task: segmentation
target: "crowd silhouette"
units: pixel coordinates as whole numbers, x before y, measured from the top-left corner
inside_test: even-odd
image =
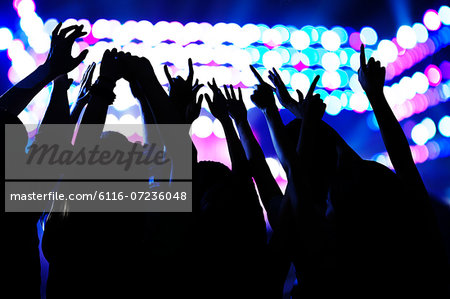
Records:
[[[119,79],[127,79],[133,94],[139,102],[145,124],[191,124],[200,114],[202,102],[206,101],[212,114],[223,126],[232,168],[215,161],[197,161],[197,150],[192,142],[192,213],[70,213],[53,213],[47,218],[41,248],[49,264],[46,298],[283,298],[286,278],[293,264],[298,282],[289,295],[293,298],[321,298],[341,295],[347,298],[392,297],[405,298],[449,298],[449,266],[444,245],[426,188],[414,163],[407,140],[383,93],[385,68],[372,58],[366,61],[364,46],[361,46],[359,80],[370,101],[395,172],[378,163],[362,159],[322,118],[326,107],[319,95],[313,93],[320,76],[314,79],[306,96],[297,90],[299,101],[292,98],[276,69],[270,70],[268,81],[249,65],[258,82],[250,99],[263,113],[269,128],[271,139],[288,181],[285,193],[280,189],[272,174],[248,120],[241,89],[231,85],[218,86],[214,78],[203,84],[196,80],[192,60],[188,59],[189,73],[186,79],[172,76],[166,64],[164,70],[169,83],[169,95],[162,87],[149,60],[113,49],[105,51],[100,64],[88,66],[81,82],[80,92],[73,108],[69,106],[67,91],[73,82],[66,75],[85,59],[88,51],[84,50],[75,59],[71,54],[73,42],[86,34],[78,24],[63,29],[60,22],[53,31],[50,50],[46,62],[0,97],[1,124],[21,124],[18,116],[40,90],[53,81],[54,88],[34,143],[46,142],[57,138],[68,147],[77,147],[92,136],[105,146],[121,146],[125,151],[134,145],[118,133],[87,130],[83,124],[105,124],[108,108],[115,100],[114,88]],[[4,213],[5,280],[3,292],[12,298],[39,298],[41,278],[36,224],[42,213]],[[80,124],[75,144],[71,144],[73,131],[53,134],[45,129],[46,124],[73,124]],[[28,137],[24,126],[22,134],[13,140],[2,139],[3,144],[12,143],[24,156]],[[274,97],[296,117],[284,126]],[[212,90],[212,96],[198,93],[205,83]],[[95,68],[101,69],[98,79],[92,83]],[[264,209],[271,228],[269,236],[264,217]]]

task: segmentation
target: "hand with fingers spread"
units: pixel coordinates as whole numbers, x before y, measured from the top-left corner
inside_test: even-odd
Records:
[[[305,98],[300,90],[296,90],[299,100],[298,102],[293,99],[289,93],[286,87],[282,81],[280,76],[274,67],[273,70],[269,72],[269,78],[275,86],[275,92],[281,104],[298,118],[300,119],[304,118],[303,101],[311,97],[320,77],[321,76],[316,76],[313,81],[307,94]]]
[[[234,87],[231,85],[229,86],[230,92],[226,86],[224,86],[225,93],[227,100],[227,106],[229,114],[235,121],[237,125],[243,122],[247,121],[247,110],[243,101],[241,88],[238,88],[238,96],[237,98],[234,89]]]
[[[284,107],[290,111],[298,118],[303,118],[303,113],[299,107],[299,103],[292,98],[281,78],[281,77],[278,73],[274,67],[271,72],[269,69],[269,80],[274,84],[275,88],[274,90],[280,102]]]
[[[209,82],[207,83],[210,88],[213,92],[213,99],[211,100],[210,96],[207,94],[205,94],[205,99],[207,102],[209,106],[210,110],[214,117],[218,119],[221,122],[225,121],[230,118],[228,118],[228,113],[227,102],[225,97],[217,85],[215,79],[213,79],[212,83]]]
[[[80,88],[79,93],[77,98],[77,102],[83,103],[87,103],[88,97],[88,93],[92,85],[92,80],[96,64],[97,63],[93,63],[87,67],[85,72],[84,73],[80,83]]]
[[[59,23],[52,32],[51,44],[47,59],[45,63],[49,67],[50,75],[55,77],[62,74],[70,72],[83,61],[88,53],[87,49],[84,50],[75,58],[71,56],[72,47],[76,39],[83,36],[88,33],[83,31],[83,25],[74,25],[61,29],[63,23]]]
[[[93,63],[88,66],[84,74],[80,83],[80,88],[78,96],[74,107],[70,115],[70,119],[73,124],[77,123],[83,109],[86,105],[90,99],[89,92],[92,86],[92,81],[93,75],[96,65],[97,64]]]
[[[361,45],[360,64],[360,68],[358,71],[358,78],[360,83],[364,90],[368,94],[375,94],[383,92],[386,71],[385,67],[381,67],[380,61],[376,61],[372,56],[366,64],[365,49],[363,44]]]
[[[189,69],[189,74],[185,81],[180,75],[173,79],[166,64],[164,67],[164,71],[169,83],[169,99],[184,123],[192,123],[199,115],[201,107],[201,103],[203,99],[203,95],[201,94],[197,103],[197,93],[204,84],[199,84],[198,78],[193,84],[194,72],[192,60],[190,57],[188,61]]]
[[[273,93],[273,88],[267,83],[263,80],[261,76],[255,68],[251,64],[250,66],[251,70],[259,82],[260,83],[256,85],[256,89],[251,97],[252,102],[261,110],[265,110],[269,108],[276,109],[275,99]]]

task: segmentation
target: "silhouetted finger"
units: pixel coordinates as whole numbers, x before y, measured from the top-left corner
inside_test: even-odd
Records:
[[[306,98],[308,98],[312,96],[316,86],[320,78],[320,75],[317,75],[314,79],[307,93]]]
[[[303,95],[303,93],[299,90],[297,89],[296,91],[298,95],[299,101],[300,102],[302,102],[304,98]]]
[[[60,22],[60,24],[59,22],[53,30],[52,33],[52,39],[56,37],[58,35],[59,31],[62,26],[62,22]]]
[[[80,64],[86,57],[89,51],[87,50],[89,49],[86,49],[84,50],[80,53],[78,57],[75,58],[76,65]]]
[[[210,96],[208,94],[204,94],[204,97],[210,109],[211,109],[212,103]]]
[[[228,100],[231,100],[231,96],[226,85],[224,85],[224,89],[226,97]]]
[[[250,64],[250,68],[253,73],[257,79],[261,84],[265,83],[263,79],[257,70],[251,65]]]
[[[230,86],[232,98],[233,100],[237,100],[236,95],[234,89],[234,88],[231,84]]]
[[[65,38],[68,40],[74,41],[78,38],[83,36],[87,34],[87,32],[84,32],[80,29],[76,29],[75,31],[70,34]]]
[[[194,73],[192,59],[190,58],[188,59],[189,73],[187,79],[187,81],[191,84],[192,84]]]
[[[198,86],[197,84],[195,85],[194,86],[192,90],[195,94],[204,86],[203,84],[199,84]]]
[[[240,87],[239,86],[238,91],[239,99],[238,100],[242,102],[243,102],[242,92]]]
[[[204,97],[204,95],[202,94],[200,94],[197,102],[197,106],[200,106],[200,108]]]
[[[164,65],[164,72],[168,80],[169,84],[172,84],[173,80],[168,69],[168,66],[166,65]]]
[[[61,29],[58,35],[64,37],[70,32],[74,30],[75,32],[77,31],[81,31],[80,27],[77,25],[72,25],[70,26],[69,26],[63,29]]]
[[[364,44],[361,44],[360,51],[360,67],[366,67],[366,62],[365,49]]]

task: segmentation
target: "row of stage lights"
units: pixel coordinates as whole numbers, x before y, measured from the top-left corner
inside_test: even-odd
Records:
[[[424,15],[422,23],[400,27],[395,38],[378,40],[378,35],[373,28],[365,27],[358,31],[338,26],[328,29],[322,26],[305,26],[300,29],[293,26],[277,25],[271,28],[262,24],[248,24],[241,26],[231,23],[186,23],[160,21],[154,24],[147,21],[128,21],[122,24],[116,20],[100,19],[91,24],[88,20],[67,19],[63,25],[82,24],[89,34],[74,45],[73,56],[88,47],[90,51],[84,63],[68,74],[78,83],[86,66],[93,62],[99,62],[105,49],[119,47],[132,54],[149,58],[161,83],[168,84],[163,71],[162,64],[169,64],[174,75],[186,76],[187,60],[190,56],[194,61],[196,77],[203,83],[215,77],[218,84],[231,84],[242,88],[247,108],[254,107],[249,98],[256,80],[248,68],[248,64],[254,64],[263,76],[267,76],[268,69],[276,67],[293,96],[296,97],[295,88],[305,93],[315,75],[321,75],[317,91],[327,104],[327,113],[334,116],[344,109],[360,113],[371,110],[370,104],[357,79],[357,71],[359,67],[359,48],[362,42],[367,46],[366,56],[378,59],[386,66],[387,84],[425,58],[450,44],[450,7],[442,6],[438,11],[428,10]],[[11,65],[8,75],[10,82],[17,83],[45,60],[49,49],[51,32],[58,22],[54,18],[44,22],[35,12],[35,4],[33,0],[14,0],[13,5],[19,15],[22,32],[13,33],[7,28],[0,28],[0,50],[7,50]],[[448,61],[444,61],[438,66],[429,64],[423,72],[418,71],[410,77],[404,76],[396,83],[385,86],[384,90],[388,101],[398,119],[402,120],[447,100],[450,95],[450,67]],[[113,111],[109,113],[107,121],[111,123],[142,123],[138,115],[133,116],[127,113],[139,104],[131,94],[125,81],[119,81],[115,91],[117,96]],[[46,87],[37,97],[25,112],[20,115],[24,123],[37,123],[44,113],[51,89]],[[216,136],[223,137],[219,123],[204,111],[191,130],[198,138],[206,138],[214,132]],[[76,98],[79,86],[73,85],[68,92],[72,101]],[[424,137],[411,138],[419,147]],[[372,117],[368,127],[376,128]],[[136,135],[126,131],[128,137]],[[205,89],[200,92],[211,92]]]

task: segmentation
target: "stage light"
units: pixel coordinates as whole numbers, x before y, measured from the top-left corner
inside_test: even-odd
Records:
[[[240,40],[242,43],[241,45],[237,45],[242,47],[244,47],[242,46],[253,44],[253,43],[258,41],[261,37],[261,33],[257,25],[251,24],[247,24],[242,27],[242,33],[243,33]]]
[[[280,54],[280,55],[282,59],[282,64],[286,64],[290,61],[291,57],[289,51],[287,49],[280,47],[276,48],[272,50],[275,51]]]
[[[290,42],[293,47],[298,50],[303,50],[307,48],[310,44],[310,38],[308,34],[304,31],[300,30],[297,30],[291,34]]]
[[[383,65],[386,65],[393,62],[397,59],[398,55],[398,50],[396,46],[392,41],[387,40],[383,40],[378,44],[377,53],[377,58],[381,61]]]
[[[282,42],[282,38],[280,34],[277,30],[271,29],[267,29],[269,30],[265,30],[262,36],[262,42],[270,48],[278,47]]]
[[[410,26],[404,25],[398,29],[397,34],[397,41],[399,45],[403,48],[407,49],[411,49],[416,45],[417,41],[417,37],[415,31]]]
[[[445,137],[450,137],[450,116],[446,115],[447,116],[442,117],[439,122],[438,125],[438,129],[441,135]]]
[[[281,55],[277,52],[272,50],[267,52],[263,55],[263,64],[266,69],[272,69],[273,67],[277,68],[277,69],[281,67],[283,63],[282,64],[282,59]]]
[[[13,40],[13,36],[11,32],[8,28],[2,27],[4,28],[0,28],[0,50],[5,50],[9,47]]]
[[[424,74],[428,77],[429,83],[431,86],[435,86],[439,85],[442,79],[442,74],[440,70],[437,66],[433,65],[429,65],[425,70]]]
[[[340,74],[335,71],[331,72],[327,71],[325,72],[324,72],[321,79],[322,79],[322,83],[325,88],[332,90],[339,88],[339,87],[341,83]]]
[[[419,23],[415,23],[412,28],[414,31],[416,36],[417,42],[422,43],[426,42],[428,38],[428,31],[427,29],[423,24]]]
[[[212,134],[213,130],[213,123],[211,119],[209,117],[205,116],[199,116],[192,124],[191,128],[192,134],[193,134],[200,138],[206,138],[210,136]]]
[[[111,30],[110,23],[105,19],[100,19],[96,21],[92,27],[92,33],[94,37],[98,39],[102,39],[110,36]]]
[[[336,53],[330,52],[326,53],[325,53],[322,58],[321,63],[325,70],[326,70],[330,72],[337,71],[335,70],[339,69],[340,64],[340,60]]]
[[[360,33],[360,41],[366,45],[375,45],[377,41],[378,37],[376,32],[373,28],[369,27],[363,27]]]
[[[423,18],[423,22],[424,24],[429,30],[434,31],[438,30],[441,26],[441,22],[439,14],[435,10],[431,9],[426,11]]]
[[[310,86],[311,82],[308,77],[304,73],[300,72],[299,73],[295,73],[292,75],[290,84],[291,86],[294,90],[298,89],[305,95],[308,90]]]
[[[362,44],[360,37],[360,33],[356,32],[354,32],[350,35],[349,39],[349,43],[351,47],[355,50],[360,50],[361,42]]]
[[[441,22],[446,25],[450,25],[450,7],[448,6],[441,6],[438,12]]]
[[[281,43],[285,43],[285,42],[289,41],[290,37],[290,33],[288,29],[285,26],[281,25],[276,25],[271,29],[278,31],[281,37]]]
[[[342,108],[341,105],[339,98],[329,95],[331,96],[326,97],[324,101],[324,102],[326,105],[326,110],[325,110],[327,114],[334,116],[339,114]]]
[[[306,55],[306,56],[308,59],[309,64],[306,65],[310,66],[313,66],[319,63],[320,59],[320,57],[318,52],[316,49],[308,47],[302,51],[302,54]]]
[[[337,33],[340,39],[341,44],[345,44],[348,40],[348,36],[347,32],[343,27],[339,26],[336,26],[331,29],[331,30]]]
[[[424,74],[420,72],[416,72],[412,77],[413,83],[414,84],[412,84],[418,94],[423,94],[427,91],[429,87],[429,83],[428,79],[425,74]]]
[[[416,86],[414,85],[414,81],[409,77],[408,76],[404,76],[399,82],[399,84],[402,90],[402,93],[406,99],[410,100],[411,99],[415,96],[416,92]]]
[[[428,134],[428,140],[432,139],[435,136],[436,132],[436,126],[434,122],[431,118],[427,117],[428,118],[423,119],[421,123],[422,124],[424,125],[427,130]]]
[[[369,107],[369,102],[367,97],[364,93],[360,92],[356,92],[351,96],[350,101],[350,108],[356,112],[358,113],[362,113],[366,111]]]
[[[431,141],[426,144],[429,154],[429,159],[432,160],[433,160],[439,157],[440,153],[440,148],[438,143],[434,141]]]
[[[19,2],[17,6],[17,12],[20,17],[23,18],[32,14],[35,12],[35,4],[33,0],[23,0]]]
[[[319,40],[319,34],[315,27],[310,25],[308,25],[301,28],[301,31],[303,31],[308,34],[310,40],[310,44],[313,44],[318,42]]]
[[[337,72],[339,74],[340,78],[340,87],[346,87],[348,85],[349,81],[349,80],[348,76],[346,72],[340,69],[338,69]]]
[[[34,49],[35,53],[39,54],[43,54],[48,52],[50,48],[51,41],[49,35],[43,32],[32,35],[28,39],[29,45]]]
[[[341,42],[341,41],[338,34],[334,31],[333,31],[329,30],[331,31],[326,31],[322,34],[321,39],[321,43],[324,48],[329,51],[335,51],[339,49]]]
[[[418,145],[424,145],[428,140],[428,131],[425,125],[421,123],[420,123],[415,126],[414,127],[411,132],[411,137],[414,142]]]
[[[357,72],[359,70],[360,66],[360,53],[354,53],[350,58],[350,66],[353,71]]]
[[[20,19],[20,26],[23,32],[28,36],[29,36],[33,35],[37,33],[41,33],[44,29],[44,24],[41,18],[34,13],[26,17]]]

